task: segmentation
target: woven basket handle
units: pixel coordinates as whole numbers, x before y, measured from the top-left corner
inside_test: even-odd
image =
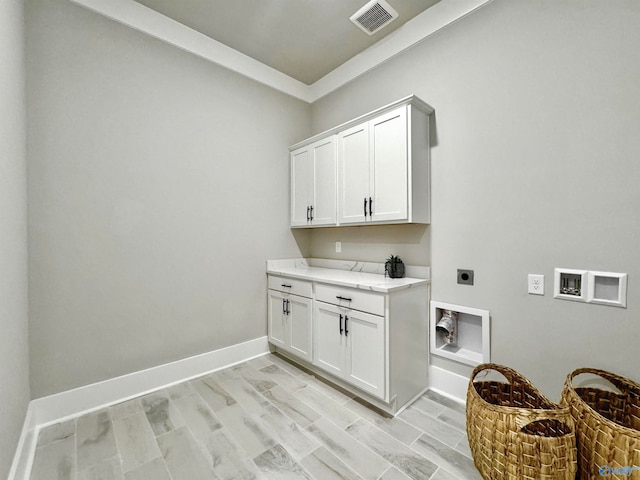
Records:
[[[496,371],[504,376],[510,384],[514,384],[514,377],[519,377],[520,375],[514,370],[510,368],[503,365],[491,363],[484,363],[486,364],[481,364],[475,367],[471,375],[471,381],[473,382],[478,374],[484,371],[492,370]]]
[[[602,378],[608,381],[621,391],[622,393],[627,394],[633,391],[637,394],[640,393],[640,386],[626,378],[604,370],[589,368],[581,368],[572,372],[569,376],[569,382],[572,388],[575,388],[573,384],[573,379],[578,375],[585,373],[593,374]]]
[[[569,409],[565,407],[557,409],[545,409],[532,411],[528,412],[526,416],[522,415],[515,416],[515,422],[519,430],[521,430],[531,423],[542,420],[557,420],[567,425],[568,427],[573,428],[573,422],[571,418]]]

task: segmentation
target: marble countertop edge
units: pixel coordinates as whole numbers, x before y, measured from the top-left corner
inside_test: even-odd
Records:
[[[293,259],[289,260],[267,261],[267,273],[310,281],[366,290],[382,293],[387,293],[429,284],[431,278],[420,278],[406,277],[393,279],[385,277],[383,273],[375,273],[380,271],[379,265],[382,265],[382,272],[384,272],[384,264],[366,264],[365,262],[333,261],[309,259]],[[414,271],[421,273],[425,276],[430,277],[430,267],[414,267]],[[332,266],[332,262],[336,262],[337,266],[343,268],[326,268]],[[314,262],[323,266],[313,266]]]

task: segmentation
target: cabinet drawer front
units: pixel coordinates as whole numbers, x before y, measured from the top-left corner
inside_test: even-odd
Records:
[[[384,295],[345,287],[333,286],[321,284],[316,284],[316,300],[336,305],[343,307],[370,313],[382,316],[384,315]]]
[[[274,290],[282,292],[286,294],[292,294],[310,298],[312,297],[312,283],[302,280],[288,278],[275,275],[268,275],[268,289]]]

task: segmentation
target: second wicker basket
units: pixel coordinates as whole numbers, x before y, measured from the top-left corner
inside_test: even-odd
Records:
[[[468,438],[475,465],[485,480],[574,480],[577,468],[577,455],[573,421],[569,409],[551,402],[523,376],[511,368],[496,364],[480,364],[472,373],[468,387],[466,412]],[[474,381],[481,372],[495,370],[506,378],[507,382],[483,380]]]

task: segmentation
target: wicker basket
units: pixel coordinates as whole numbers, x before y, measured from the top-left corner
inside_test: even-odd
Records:
[[[603,479],[603,477],[640,479],[640,385],[624,377],[603,370],[588,368],[582,368],[574,371],[567,376],[562,395],[562,403],[569,406],[572,415],[575,420],[579,467],[579,479],[584,480]],[[573,381],[576,376],[585,373],[596,375],[612,383],[621,393],[614,392],[594,387],[575,387]]]
[[[553,404],[525,378],[513,369],[498,364],[482,364],[474,369],[468,386],[466,411],[468,440],[475,464],[483,478],[487,480],[574,480],[577,468],[577,456],[573,421],[568,408]],[[480,372],[494,370],[502,374],[509,382],[485,381],[474,381]]]

